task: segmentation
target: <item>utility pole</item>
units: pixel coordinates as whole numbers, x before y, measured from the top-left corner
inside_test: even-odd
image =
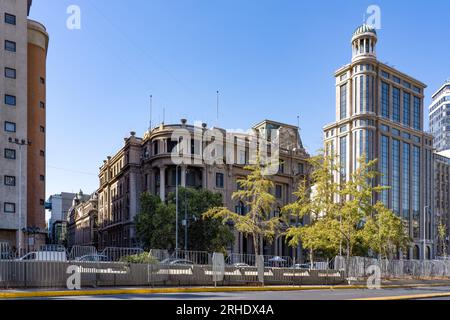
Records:
[[[426,260],[425,254],[426,252],[426,218],[426,213],[429,208],[429,206],[425,206],[424,208],[423,219],[423,253],[422,255],[423,259],[421,260]]]
[[[19,148],[19,178],[18,185],[19,189],[18,202],[19,210],[18,237],[18,244],[17,248],[20,256],[22,254],[23,232],[24,227],[22,223],[23,210],[22,187],[23,183],[22,182],[22,153],[23,147],[31,145],[31,142],[24,139],[20,140],[16,138],[14,139],[10,137],[8,140],[9,142],[18,146]]]

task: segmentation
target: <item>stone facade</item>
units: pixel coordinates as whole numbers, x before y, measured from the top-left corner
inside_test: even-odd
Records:
[[[91,246],[98,247],[98,197],[96,193],[89,195],[85,195],[80,191],[73,200],[73,204],[68,213],[67,222],[67,247],[71,248],[76,245],[81,246]]]
[[[149,192],[160,197],[165,202],[170,192],[175,192],[177,167],[179,185],[192,188],[204,188],[222,194],[225,206],[236,212],[243,212],[243,204],[232,200],[232,193],[238,190],[237,180],[249,173],[243,167],[250,162],[250,133],[231,133],[217,127],[210,131],[206,125],[188,125],[185,119],[180,124],[170,125],[162,124],[145,133],[144,138],[137,138],[133,132],[126,140],[124,146],[115,156],[108,158],[100,169],[99,208],[99,237],[101,247],[112,246],[131,246],[138,245],[133,224],[134,216],[139,212],[139,195],[143,192]],[[266,120],[254,126],[251,131],[253,136],[267,135],[273,128],[279,135],[280,147],[279,151],[280,159],[275,175],[271,177],[276,186],[274,191],[277,201],[277,208],[273,214],[278,214],[282,206],[294,200],[292,193],[295,191],[298,180],[306,177],[308,168],[306,161],[309,157],[303,146],[297,127]],[[177,165],[172,158],[174,150],[183,143],[173,139],[174,132],[181,130],[189,135],[185,144],[189,160]],[[219,158],[227,158],[223,161],[209,162],[202,159],[211,141],[218,141],[219,136],[223,139]],[[263,248],[265,254],[293,255],[292,249],[287,248],[284,239],[279,238],[271,245],[265,244]],[[253,253],[252,241],[237,233],[234,247],[228,249],[235,253]],[[213,135],[211,131],[218,134],[215,138],[205,139],[205,135]]]

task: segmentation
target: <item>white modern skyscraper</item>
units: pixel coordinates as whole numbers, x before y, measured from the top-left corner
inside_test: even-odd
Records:
[[[378,40],[377,32],[369,25],[362,25],[354,32],[351,43],[352,49],[352,61],[336,71],[336,121],[324,128],[325,149],[338,155],[343,168],[339,179],[347,179],[357,166],[359,157],[364,154],[370,159],[378,159],[378,170],[382,175],[378,184],[391,187],[382,193],[377,200],[381,200],[398,215],[402,218],[415,244],[404,255],[413,258],[430,257],[434,254],[432,185],[433,171],[433,155],[432,136],[423,131],[423,105],[425,84],[377,60],[377,52],[376,47]]]
[[[445,151],[450,149],[450,77],[432,97],[432,102],[429,108],[429,125],[431,133],[434,137],[434,146],[437,152]]]

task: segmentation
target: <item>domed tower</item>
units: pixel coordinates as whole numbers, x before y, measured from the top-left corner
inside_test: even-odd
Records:
[[[376,54],[377,34],[375,29],[367,24],[363,24],[355,30],[353,34],[352,41],[352,63],[360,59],[368,58],[372,58],[376,59]]]

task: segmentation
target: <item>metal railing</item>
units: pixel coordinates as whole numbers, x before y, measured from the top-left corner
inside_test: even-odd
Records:
[[[348,277],[357,278],[365,278],[371,275],[373,273],[368,271],[369,266],[377,266],[380,270],[382,278],[415,279],[435,279],[450,278],[450,261],[446,260],[398,260],[378,259],[362,257],[351,257],[348,259],[345,257],[339,256],[334,259],[334,266],[335,270],[340,270],[345,271],[348,275]]]
[[[226,265],[244,266],[246,265],[251,266],[256,266],[256,256],[251,254],[234,254],[229,255],[225,260]],[[282,256],[264,255],[264,263],[265,267],[278,267],[283,268],[292,267],[294,263],[291,257],[286,256]]]

